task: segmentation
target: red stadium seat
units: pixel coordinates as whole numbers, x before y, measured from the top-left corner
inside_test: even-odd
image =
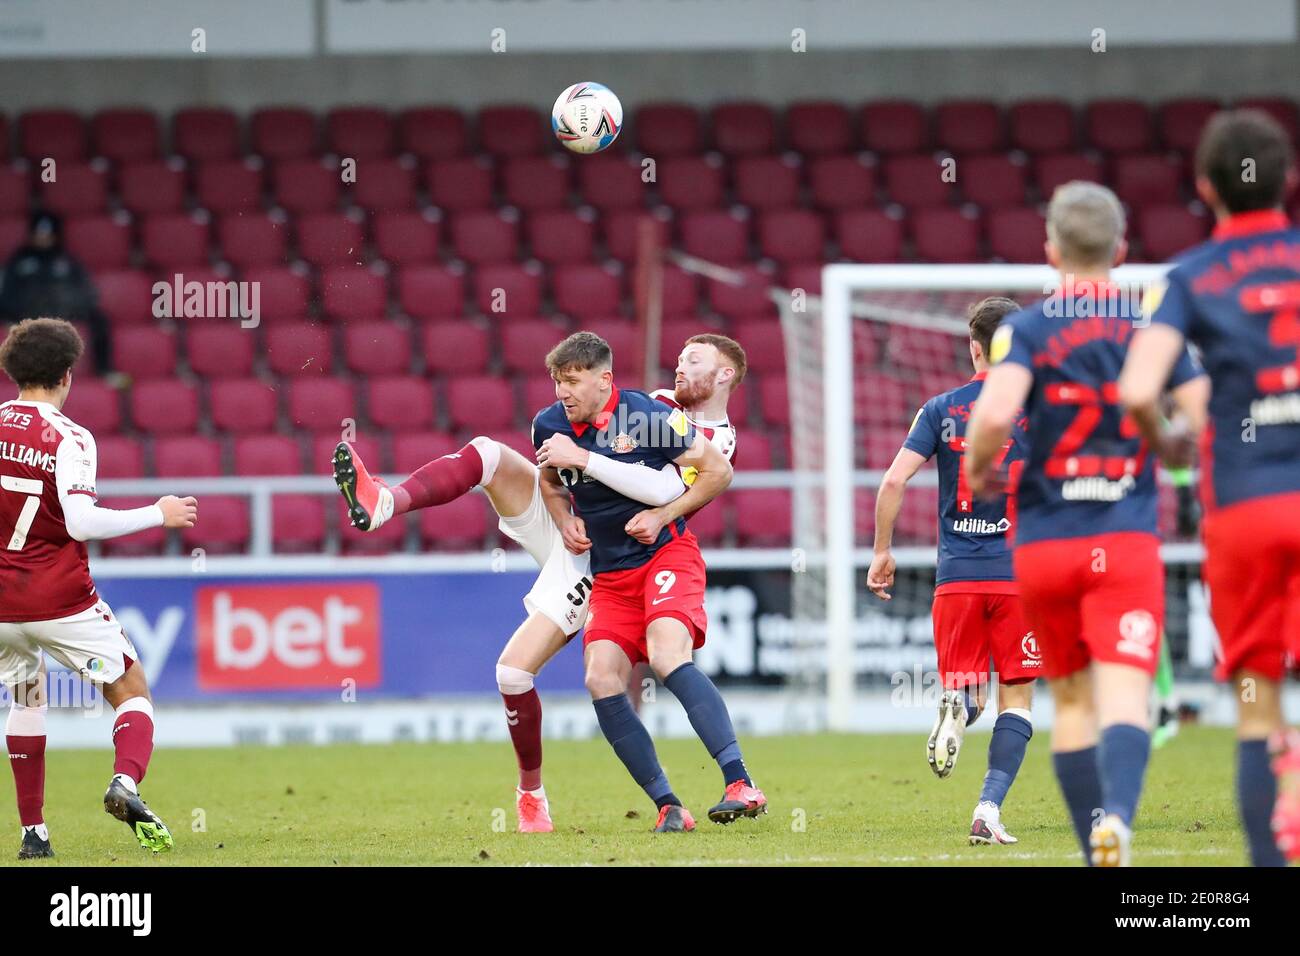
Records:
[[[129,401],[132,421],[137,428],[148,433],[160,435],[193,433],[197,427],[199,414],[198,393],[194,386],[174,379],[159,379],[139,382],[132,387]]]
[[[999,108],[993,102],[972,100],[949,100],[938,105],[935,112],[936,139],[938,147],[959,155],[996,152],[1004,149],[1004,137],[1002,119]]]
[[[370,214],[411,209],[416,203],[416,169],[413,161],[401,158],[392,159],[372,158],[358,163],[355,182],[352,186],[350,197],[352,202]]]
[[[548,377],[538,377],[536,368],[529,370],[535,373],[521,378],[523,392],[522,407],[525,417],[531,421],[540,411],[556,403],[555,382]],[[603,330],[593,328],[589,330],[605,338],[610,345],[614,356],[614,369],[629,368],[626,354],[619,351]],[[641,370],[639,364],[634,369],[638,374]]]
[[[1053,154],[1039,157],[1035,165],[1035,179],[1038,190],[1043,201],[1048,201],[1057,187],[1069,181],[1080,180],[1101,183],[1103,179],[1101,164],[1096,160],[1080,154]]]
[[[411,474],[429,462],[459,450],[464,445],[448,433],[428,431],[422,432],[400,432],[393,437],[393,469],[398,474]]]
[[[455,215],[451,224],[451,238],[454,251],[459,258],[472,264],[504,262],[512,261],[517,257],[519,242],[519,227],[517,218],[510,210],[466,210]]]
[[[437,265],[411,265],[403,268],[397,273],[396,287],[398,303],[402,313],[421,320],[454,318],[463,314],[465,302],[465,279],[463,271],[457,267]]]
[[[428,371],[434,375],[479,375],[487,371],[487,362],[493,353],[486,328],[466,321],[436,321],[422,326],[420,333],[420,341]]]
[[[602,155],[589,158],[578,164],[579,190],[584,202],[603,211],[613,209],[636,209],[644,206],[647,191],[641,164],[635,160],[621,156]]]
[[[912,234],[917,257],[923,261],[947,263],[973,262],[981,260],[980,243],[981,226],[979,218],[959,209],[948,207],[918,209],[914,212],[911,221]]]
[[[173,159],[168,161],[146,161],[130,163],[122,166],[118,174],[118,194],[123,207],[134,215],[144,215],[181,212],[184,206],[186,187],[186,172],[182,162]]]
[[[735,195],[738,201],[749,206],[762,209],[785,208],[798,205],[800,188],[800,164],[789,157],[763,156],[753,156],[737,159],[733,167]]]
[[[938,542],[938,526],[936,518],[938,510],[938,489],[931,487],[917,487],[915,496],[910,493],[905,497],[899,515],[896,527],[897,543],[904,545],[932,545]]]
[[[807,156],[818,156],[839,154],[851,151],[857,146],[849,112],[841,103],[824,101],[804,101],[791,104],[787,109],[785,119],[790,148]]]
[[[746,352],[747,363],[750,370],[761,374],[768,372],[784,372],[787,367],[787,359],[780,322],[775,319],[749,319],[737,321],[732,330],[732,337],[742,345]]]
[[[484,151],[495,156],[504,157],[534,155],[541,152],[549,132],[548,126],[544,126],[541,115],[534,107],[526,105],[500,105],[485,107],[479,111],[477,125],[479,144]]]
[[[959,186],[966,200],[987,209],[1024,205],[1026,198],[1026,186],[1024,165],[1002,155],[972,156],[959,160],[957,168]]]
[[[693,315],[698,309],[700,294],[700,282],[697,276],[671,264],[665,264],[662,270],[661,306],[663,315],[667,317]]]
[[[232,214],[221,217],[217,225],[217,239],[223,258],[233,266],[242,269],[252,266],[276,266],[284,263],[287,256],[289,227],[282,213],[266,214],[250,211],[245,213]]]
[[[316,553],[322,549],[326,535],[326,504],[320,496],[286,494],[274,496],[272,506],[272,544],[275,553],[288,554]]]
[[[510,263],[481,266],[475,270],[473,299],[478,311],[488,316],[535,316],[541,312],[543,288],[543,275],[536,263],[519,265]]]
[[[197,435],[159,437],[153,444],[153,473],[161,478],[218,476],[222,473],[221,448],[219,442],[214,439]],[[206,497],[203,503],[206,508]]]
[[[1144,258],[1153,262],[1163,262],[1209,238],[1210,220],[1203,214],[1198,214],[1181,205],[1150,205],[1142,208],[1137,215],[1137,234],[1141,241]]]
[[[943,386],[939,390],[947,390],[960,382],[954,382],[956,352],[959,347],[959,338],[942,331],[892,324],[887,328],[885,351],[886,367],[896,370],[910,369],[918,372],[935,372],[942,377]],[[927,397],[937,391],[927,385],[921,389]],[[870,402],[872,398],[869,392],[864,398]]]
[[[1139,153],[1148,151],[1152,144],[1152,117],[1146,104],[1136,100],[1124,99],[1102,99],[1089,102],[1085,108],[1085,125],[1088,141],[1091,145],[1107,153]]]
[[[329,150],[340,157],[361,160],[389,156],[393,151],[395,132],[393,122],[387,111],[374,107],[341,107],[328,111],[326,118],[326,143]]]
[[[682,215],[680,223],[683,251],[719,264],[728,265],[737,265],[751,260],[749,252],[751,224],[747,215],[739,211],[709,210],[697,210]]]
[[[452,108],[430,107],[420,107],[405,110],[398,116],[398,141],[401,148],[423,160],[448,159],[465,153],[468,137],[466,121],[462,113]]]
[[[45,206],[51,210],[65,216],[92,214],[103,212],[107,204],[108,184],[107,169],[102,160],[90,163],[79,163],[68,160],[58,162],[57,177],[51,182],[41,182],[41,194]]]
[[[587,264],[570,264],[556,267],[552,274],[552,286],[555,308],[560,314],[572,317],[580,322],[588,318],[608,316],[618,314],[622,299],[623,276],[611,267]]]
[[[876,193],[876,166],[861,155],[831,155],[816,158],[810,162],[808,172],[812,204],[820,208],[830,210],[873,205]]]
[[[784,284],[791,289],[800,289],[809,294],[820,295],[821,289],[821,264],[813,265],[796,265],[787,267],[783,270],[784,278]]]
[[[317,213],[328,212],[338,207],[341,188],[340,170],[337,163],[331,160],[308,159],[286,160],[275,165],[273,173],[273,195],[276,203],[294,214]]]
[[[146,476],[143,444],[138,438],[121,436],[106,432],[102,434],[96,434],[97,456],[97,476],[98,480],[121,478],[138,478]],[[74,421],[85,425],[84,419],[70,414]],[[87,425],[92,431],[96,431],[93,426]],[[79,383],[79,388],[86,383]]]
[[[132,247],[131,231],[129,217],[123,213],[112,216],[102,216],[96,215],[70,218],[65,226],[65,239],[67,250],[87,268],[93,270],[126,268],[129,264]]]
[[[592,259],[595,242],[595,231],[594,218],[589,211],[577,211],[565,209],[536,211],[529,216],[526,224],[529,243],[533,257],[549,265],[586,262]]]
[[[825,260],[825,221],[820,215],[804,209],[771,210],[760,215],[758,223],[758,238],[760,255],[773,259],[782,264],[820,262]]]
[[[372,227],[377,253],[380,258],[393,265],[404,265],[412,263],[430,263],[437,259],[440,240],[440,218],[432,209],[420,212],[406,211],[380,211],[372,217]]]
[[[650,103],[640,107],[631,126],[635,136],[638,150],[645,155],[661,160],[670,157],[696,154],[702,150],[703,142],[699,113],[692,107],[684,104],[670,103]]]
[[[202,503],[203,519],[193,527],[182,529],[180,535],[182,547],[188,552],[200,547],[209,554],[236,554],[246,551],[250,536],[249,502],[246,498],[235,496],[205,496]]]
[[[370,422],[380,429],[407,430],[423,430],[432,426],[434,418],[434,401],[433,386],[427,380],[409,375],[394,375],[371,378],[366,383],[366,404]]]
[[[78,377],[62,409],[63,413],[72,420],[88,430],[97,437],[117,432],[121,426],[121,398],[117,390],[97,379]]]
[[[1204,98],[1182,98],[1165,102],[1157,109],[1157,124],[1160,134],[1160,140],[1165,148],[1190,153],[1195,151],[1202,129],[1210,117],[1221,108],[1216,100]]]
[[[209,400],[212,422],[219,430],[239,434],[258,434],[268,432],[276,427],[278,416],[278,390],[255,378],[236,379],[223,379],[212,382],[209,389]]]
[[[1295,103],[1287,99],[1272,97],[1254,97],[1241,100],[1234,104],[1235,108],[1257,109],[1270,115],[1281,125],[1293,143],[1300,141],[1300,117]]]
[[[388,294],[386,274],[369,267],[346,265],[339,265],[323,270],[320,281],[322,313],[327,317],[349,322],[360,321],[381,317],[386,313]]]
[[[858,375],[855,387],[855,420],[869,427],[892,427],[901,424],[905,429],[919,404],[919,398],[906,381],[887,373],[867,372]],[[943,353],[932,353],[933,361],[939,361]]]
[[[189,326],[186,330],[186,350],[189,366],[194,373],[206,379],[244,378],[252,373],[256,340],[252,330],[241,328],[238,324],[222,323]]]
[[[250,151],[267,159],[276,161],[307,158],[315,153],[317,139],[316,120],[313,114],[306,109],[287,107],[257,109],[252,115],[250,122]]]
[[[234,442],[232,452],[233,474],[241,476],[295,476],[303,473],[301,450],[297,441],[289,436],[278,434],[239,435]]]
[[[566,206],[571,188],[572,171],[568,159],[560,155],[514,157],[503,162],[501,174],[503,197],[505,202],[524,210],[557,209]]]
[[[942,205],[951,202],[953,192],[952,175],[945,176],[948,170],[930,155],[896,155],[886,161],[884,167],[885,186],[890,199],[909,208]]]
[[[0,257],[7,260],[12,253],[25,243],[28,235],[28,222],[26,217],[13,216],[5,218],[0,218]]]
[[[1178,203],[1181,199],[1181,168],[1177,161],[1163,154],[1120,155],[1116,158],[1112,183],[1116,195],[1125,203],[1134,207]]]
[[[127,556],[147,556],[161,554],[166,544],[168,532],[160,526],[129,535],[100,542],[100,547],[103,554],[108,557]],[[100,498],[98,504],[103,507],[121,510],[128,510],[155,504],[156,497],[118,497],[114,498]]]
[[[258,267],[243,270],[242,280],[256,282],[260,291],[260,309],[263,320],[271,321],[298,320],[307,316],[309,302],[310,282],[300,269],[281,267]]]
[[[418,519],[421,544],[430,550],[443,551],[481,550],[484,546],[484,540],[495,523],[495,517],[484,495],[477,494],[467,494],[444,505],[421,511]]]
[[[628,263],[634,261],[637,256],[638,244],[643,224],[648,224],[655,243],[661,248],[669,243],[671,231],[671,213],[663,207],[651,210],[633,209],[608,211],[603,214],[601,223],[608,252],[611,257],[621,262]]]
[[[289,422],[293,428],[314,432],[340,432],[345,419],[357,420],[357,395],[352,383],[344,379],[325,377],[297,377],[288,382],[288,402]]]
[[[717,314],[731,318],[765,316],[774,313],[776,307],[767,294],[772,282],[772,276],[751,265],[737,268],[745,283],[739,287],[720,282],[709,282],[707,290],[710,306]]]
[[[134,326],[117,329],[113,337],[113,349],[114,369],[129,375],[138,380],[164,378],[175,376],[177,361],[177,339],[175,333],[150,326]]]
[[[727,157],[753,156],[770,153],[776,148],[776,119],[771,107],[767,103],[753,102],[727,102],[714,107],[711,112],[711,123],[715,148]]]
[[[425,168],[425,179],[432,204],[446,211],[485,210],[493,206],[493,190],[494,168],[490,158],[482,156],[461,158],[451,158],[432,162]]]
[[[1044,261],[1045,223],[1043,215],[1035,209],[1027,208],[992,209],[988,221],[988,235],[991,255],[1012,263],[1037,264]]]
[[[206,216],[201,214],[164,214],[144,218],[141,228],[142,251],[146,261],[163,270],[183,270],[187,267],[207,266],[209,259],[209,222]]]
[[[764,422],[771,426],[787,427],[790,423],[790,410],[787,377],[784,375],[768,373],[759,380],[759,406]]]
[[[343,353],[348,369],[361,375],[400,375],[409,372],[412,360],[411,330],[391,321],[349,321],[343,328]]]
[[[512,372],[537,374],[542,366],[542,358],[566,336],[566,329],[550,321],[539,319],[514,319],[503,324],[501,328],[502,347],[501,356],[506,369]]]
[[[607,341],[613,353],[615,369],[621,374],[633,373],[633,379],[638,378],[644,363],[644,353],[642,333],[634,322],[620,318],[591,319],[583,324],[584,329],[599,335]],[[526,394],[525,410],[531,413],[555,401],[553,382],[540,379],[527,378],[525,382]]]
[[[190,162],[202,162],[234,159],[240,151],[240,139],[239,122],[232,110],[221,108],[187,108],[177,112],[173,119],[173,151]]]
[[[1033,155],[1068,152],[1076,147],[1076,121],[1073,109],[1067,102],[1056,100],[1031,100],[1013,104],[1008,110],[1011,146]]]
[[[741,489],[730,493],[731,503],[735,509],[738,544],[743,547],[785,547],[790,544],[792,536],[792,504],[790,491],[786,489]]]
[[[689,517],[688,526],[703,547],[717,547],[723,544],[727,531],[727,517],[731,509],[729,503],[720,498]]]
[[[336,213],[314,213],[301,216],[298,220],[298,249],[302,258],[318,268],[351,263],[355,264],[364,260],[364,231],[362,223],[352,215]]]
[[[91,124],[95,153],[117,163],[134,162],[153,159],[159,155],[161,136],[156,115],[152,111],[141,109],[109,109],[96,113]]]
[[[744,445],[743,452],[736,455],[734,462],[735,470],[756,471],[764,471],[773,469],[773,443],[769,437],[761,431],[751,429],[746,431],[741,439]]]
[[[898,100],[883,100],[865,104],[860,113],[861,135],[862,141],[868,149],[874,152],[887,155],[917,153],[928,149],[930,142],[927,117],[922,107],[913,102]]]
[[[329,328],[310,322],[287,321],[271,325],[265,331],[264,348],[269,368],[276,374],[288,376],[315,375],[331,372],[333,365],[333,350]]]
[[[201,163],[195,173],[196,195],[199,205],[215,213],[246,212],[259,209],[262,204],[262,196],[264,188],[264,172],[262,162],[255,158],[240,160],[223,160]]]
[[[78,162],[87,157],[87,139],[85,127],[80,115],[70,110],[38,110],[25,113],[18,119],[19,154],[32,162],[40,169],[43,161],[51,159],[60,165]]]
[[[722,204],[724,193],[724,177],[722,165],[714,155],[702,156],[667,157],[657,162],[656,181],[659,199],[665,204],[677,210],[692,210],[718,207]]]
[[[20,164],[0,166],[0,216],[9,217],[26,217],[29,208],[31,189],[31,180],[29,171]]]
[[[94,279],[100,307],[114,326],[151,323],[153,302],[152,284],[147,274],[141,271],[129,270],[97,272]]]
[[[878,209],[854,209],[837,212],[834,221],[834,232],[843,257],[860,262],[894,262],[899,260],[902,243],[902,224],[898,219]]]
[[[478,433],[491,433],[495,429],[512,428],[515,422],[514,397],[509,383],[493,376],[459,376],[449,379],[446,385],[446,408],[449,424],[454,430],[471,429]]]

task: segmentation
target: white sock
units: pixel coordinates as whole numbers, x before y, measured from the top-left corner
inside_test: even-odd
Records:
[[[136,781],[128,775],[123,773],[116,773],[113,778],[122,782],[125,787],[133,793],[138,794]]]
[[[536,790],[526,791],[518,788],[520,793],[525,793],[539,800],[546,800],[546,796],[544,786],[540,786]]]
[[[32,826],[24,827],[24,831],[29,830],[34,830],[41,839],[48,842],[49,838],[49,832],[46,824],[43,823]]]

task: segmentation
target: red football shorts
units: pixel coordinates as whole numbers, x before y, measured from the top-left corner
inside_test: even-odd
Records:
[[[691,635],[694,649],[705,644],[707,620],[704,608],[706,570],[696,537],[688,530],[657,551],[650,561],[640,567],[595,575],[584,636],[584,646],[600,640],[612,641],[620,646],[633,664],[648,660],[647,631],[652,620],[668,617],[680,620]]]
[[[987,683],[991,659],[1000,682],[1017,685],[1040,676],[1042,666],[1034,635],[1024,623],[1020,600],[1013,584],[993,590],[978,590],[979,583],[956,582],[937,587],[932,606],[932,617],[939,672],[946,690]],[[971,591],[963,590],[963,586],[972,587]]]
[[[1245,669],[1277,681],[1300,663],[1300,494],[1293,493],[1259,498],[1208,511],[1203,521],[1203,538],[1207,553],[1203,567],[1203,578],[1210,591],[1210,613],[1218,633],[1221,650],[1216,676],[1224,680]]]
[[[1033,631],[1043,658],[1043,675],[1050,679],[1069,676],[1094,661],[1129,665],[1153,675],[1157,667],[1164,620],[1164,568],[1159,555],[1159,538],[1140,532],[1120,532],[1077,538],[1041,541],[1015,547],[1014,565],[1026,621]]]

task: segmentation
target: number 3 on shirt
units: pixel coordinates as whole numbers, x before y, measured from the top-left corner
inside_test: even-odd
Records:
[[[43,483],[38,480],[5,475],[0,477],[0,489],[24,494],[28,496],[25,501],[17,519],[13,533],[7,545],[8,550],[17,551],[22,549],[40,505]]]

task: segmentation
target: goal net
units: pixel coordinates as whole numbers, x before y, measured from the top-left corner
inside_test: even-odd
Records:
[[[1049,267],[1013,265],[835,265],[824,267],[820,298],[798,289],[777,293],[786,348],[794,476],[794,530],[798,572],[792,576],[792,609],[800,663],[797,680],[826,693],[828,727],[837,730],[864,729],[854,710],[862,688],[932,680],[935,664],[930,617],[937,544],[937,476],[931,463],[909,483],[893,540],[898,569],[892,601],[880,602],[865,586],[872,555],[876,491],[918,408],[930,397],[958,386],[973,375],[968,348],[967,307],[987,295],[1005,295],[1026,304],[1055,288],[1058,279]],[[1162,526],[1170,568],[1169,637],[1176,656],[1187,665],[1208,667],[1213,637],[1207,635],[1198,577],[1199,545],[1175,540],[1176,493],[1162,475]],[[1118,283],[1138,288],[1161,277],[1166,266],[1125,266],[1114,274]]]

